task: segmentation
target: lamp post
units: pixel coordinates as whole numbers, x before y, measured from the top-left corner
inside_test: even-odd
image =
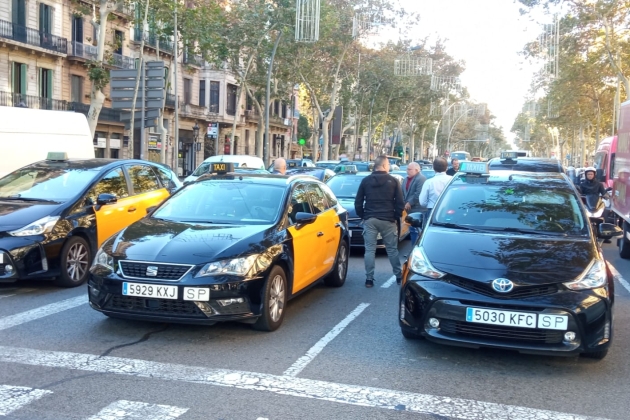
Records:
[[[435,131],[433,146],[433,158],[435,159],[437,156],[437,136],[441,122],[444,117],[456,103],[459,103],[456,101],[447,108],[443,113],[439,121]]]
[[[197,164],[196,163],[196,153],[198,150],[198,140],[200,127],[198,125],[196,121],[193,127],[193,163],[191,167],[196,168]]]

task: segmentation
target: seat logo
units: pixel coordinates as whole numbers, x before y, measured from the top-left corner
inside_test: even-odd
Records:
[[[504,278],[499,278],[497,279],[496,279],[492,282],[492,286],[494,290],[500,293],[507,293],[513,290],[514,286],[513,282],[508,279]]]
[[[154,266],[148,266],[145,273],[147,277],[156,277],[158,274],[158,267]]]

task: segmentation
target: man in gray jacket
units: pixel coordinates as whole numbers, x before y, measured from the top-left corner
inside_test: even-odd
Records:
[[[417,212],[421,212],[422,210],[419,203],[419,198],[423,185],[426,180],[425,176],[421,174],[420,169],[421,169],[419,164],[415,162],[411,162],[407,167],[407,177],[403,184],[403,197],[405,204],[405,210],[407,214]],[[414,245],[419,235],[417,228],[410,227],[410,239]]]

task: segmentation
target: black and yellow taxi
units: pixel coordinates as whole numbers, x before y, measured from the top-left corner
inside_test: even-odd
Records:
[[[126,228],[106,241],[97,253],[88,284],[89,301],[92,308],[112,317],[153,321],[210,325],[222,321],[239,321],[252,324],[255,329],[272,332],[282,324],[287,301],[323,279],[327,286],[338,287],[344,285],[348,264],[349,237],[347,225],[347,213],[327,186],[313,177],[234,173],[231,163],[213,163],[209,174],[186,186],[163,203],[148,216]]]
[[[103,241],[118,231],[146,215],[147,209],[159,204],[182,185],[175,174],[166,166],[138,160],[92,159],[68,159],[66,153],[48,153],[48,159],[28,165],[13,172],[0,179],[0,282],[12,282],[29,279],[54,278],[59,286],[72,287],[82,284],[87,278],[93,255]]]
[[[360,185],[363,179],[373,172],[358,171],[356,165],[353,163],[341,165],[337,174],[326,182],[341,204],[348,212],[348,221],[350,237],[350,246],[356,248],[364,248],[363,228],[362,221],[357,215],[354,206],[354,202]],[[399,241],[404,240],[410,233],[408,224],[404,222],[407,213],[403,210],[403,214],[399,222],[397,220]],[[377,248],[386,248],[379,233],[377,241]],[[398,181],[402,188],[403,177],[396,173],[391,173]]]
[[[554,355],[585,355],[603,359],[613,340],[614,280],[597,239],[622,235],[618,226],[603,223],[594,231],[576,190],[565,174],[556,172],[492,171],[487,162],[462,162],[460,170],[447,185],[426,221],[420,213],[409,214],[407,220],[422,231],[405,267],[399,303],[399,321],[403,336],[410,338],[424,337],[438,343],[476,348],[484,347],[516,350],[523,353]]]

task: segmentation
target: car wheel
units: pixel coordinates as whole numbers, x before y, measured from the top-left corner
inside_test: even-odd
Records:
[[[339,246],[333,270],[324,280],[325,285],[332,287],[341,287],[345,282],[346,277],[347,273],[348,263],[348,248],[346,242],[342,240]]]
[[[627,234],[630,230],[630,225],[624,221],[623,224],[623,237],[619,241],[619,254],[621,258],[626,259],[630,259],[630,242],[627,238]]]
[[[401,328],[401,332],[404,338],[408,339],[409,340],[417,340],[422,338],[423,337],[413,332]]]
[[[278,266],[274,266],[270,272],[264,286],[262,301],[262,306],[261,315],[253,325],[254,329],[262,331],[274,331],[279,328],[283,321],[287,297],[287,285],[286,276],[283,269]]]
[[[601,360],[605,358],[608,353],[608,349],[604,350],[594,352],[586,353],[582,353],[581,356],[598,360]]]
[[[60,269],[61,269],[60,275],[55,281],[59,286],[66,287],[75,287],[84,283],[87,279],[91,262],[90,250],[87,241],[81,237],[75,236],[68,239],[62,248],[61,253]]]

